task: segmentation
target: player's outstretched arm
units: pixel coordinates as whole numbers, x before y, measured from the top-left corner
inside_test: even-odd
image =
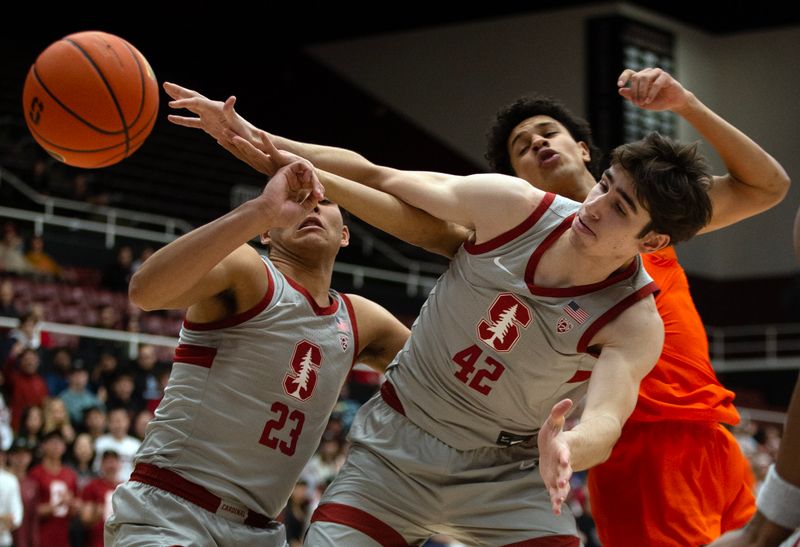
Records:
[[[169,244],[153,254],[132,278],[129,289],[131,302],[147,310],[169,308],[181,308],[206,303],[211,315],[214,307],[210,300],[222,293],[232,290],[237,297],[237,307],[247,309],[247,305],[239,305],[242,298],[254,305],[266,290],[266,278],[263,265],[255,250],[246,245],[250,239],[275,227],[289,225],[311,210],[322,197],[322,188],[311,165],[301,162],[297,162],[280,169],[259,197],[249,201],[222,217],[194,230]],[[209,321],[217,318],[203,318]]]
[[[590,379],[584,412],[579,423],[570,431],[553,431],[553,427],[543,427],[539,434],[540,462],[542,476],[551,495],[554,512],[558,513],[569,489],[569,477],[573,471],[587,469],[606,460],[620,435],[623,425],[633,411],[637,400],[639,383],[655,364],[660,354],[665,330],[651,296],[633,305],[600,330],[590,342],[590,346],[600,346],[601,352]],[[564,401],[554,407],[554,414]]]
[[[327,197],[369,224],[406,242],[451,258],[470,233],[466,228],[439,220],[418,209],[408,206],[398,199],[374,190],[380,188],[383,181],[395,174],[396,170],[374,164],[355,152],[339,148],[298,142],[275,135],[271,135],[255,127],[237,113],[234,107],[236,99],[230,96],[226,102],[210,100],[197,92],[165,81],[164,88],[174,100],[169,103],[172,108],[189,110],[196,117],[171,115],[167,118],[175,124],[204,130],[233,155],[260,172],[270,175],[279,167],[298,156],[308,159],[320,169],[348,180],[345,190],[341,183],[325,181]],[[447,175],[424,172],[408,172],[412,176],[432,183],[445,179]]]
[[[642,108],[650,110],[669,110],[681,116],[695,128],[720,156],[729,173],[714,177],[714,185],[709,194],[713,202],[713,216],[711,222],[700,233],[712,231],[729,225],[764,211],[780,202],[788,191],[790,180],[784,169],[776,160],[745,134],[716,114],[674,78],[663,70],[650,68],[637,72],[627,69],[620,75],[618,83],[620,95]]]

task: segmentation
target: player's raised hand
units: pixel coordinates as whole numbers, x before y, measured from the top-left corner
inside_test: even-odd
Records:
[[[277,149],[266,132],[256,129],[251,139],[246,139],[228,130],[225,135],[228,144],[237,149],[237,156],[259,172],[271,176],[282,167],[298,161],[307,162],[307,160],[289,152]]]
[[[687,90],[674,78],[668,73],[658,68],[649,68],[638,71],[627,69],[620,74],[617,82],[619,94],[640,108],[657,111],[668,110],[676,112],[688,104],[692,94]]]
[[[197,116],[195,117],[183,116],[174,114],[168,115],[168,120],[174,124],[192,128],[202,129],[218,141],[223,139],[225,130],[229,130],[247,139],[251,130],[250,124],[235,111],[236,96],[231,96],[225,102],[212,100],[195,91],[170,82],[164,82],[163,87],[166,92],[173,100],[168,103],[172,109],[185,109]]]
[[[276,171],[260,196],[255,199],[260,200],[265,209],[265,231],[275,227],[289,226],[315,208],[320,200],[324,199],[322,186],[312,165],[303,159],[282,167]]]
[[[570,490],[570,479],[572,475],[572,468],[570,462],[570,449],[563,437],[562,433],[566,415],[572,406],[572,400],[564,399],[556,404],[551,410],[550,414],[538,433],[539,463],[539,469],[545,485],[550,495],[553,511],[558,516],[561,512],[561,508]]]

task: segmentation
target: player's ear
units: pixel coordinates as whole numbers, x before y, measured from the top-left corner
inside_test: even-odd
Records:
[[[271,244],[271,240],[269,236],[269,232],[263,232],[260,236],[260,241],[262,245],[268,246]]]
[[[350,237],[349,229],[345,224],[342,228],[342,238],[340,243],[340,247],[346,247],[349,245],[349,241]]]
[[[669,245],[670,243],[670,236],[652,231],[651,231],[642,238],[639,243],[639,249],[640,253],[651,253],[659,250]]]

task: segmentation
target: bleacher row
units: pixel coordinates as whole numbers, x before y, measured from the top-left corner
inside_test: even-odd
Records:
[[[102,309],[106,307],[113,308],[118,319],[117,329],[130,331],[138,328],[138,332],[168,336],[178,336],[184,316],[184,310],[172,310],[164,312],[143,312],[130,304],[126,293],[99,288],[96,282],[76,284],[25,277],[0,274],[0,284],[9,279],[14,289],[14,305],[17,310],[24,312],[31,309],[34,304],[41,304],[43,313],[43,319],[52,322],[89,326],[98,325]],[[71,346],[77,343],[77,337],[66,337],[67,345]]]

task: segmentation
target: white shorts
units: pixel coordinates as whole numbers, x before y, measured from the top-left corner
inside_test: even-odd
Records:
[[[284,526],[277,524],[272,528],[256,528],[226,519],[203,509],[180,497],[155,487],[135,481],[130,481],[121,485],[115,490],[112,500],[113,513],[106,522],[104,540],[105,546],[122,547],[154,547],[158,546],[207,547],[211,545],[253,547],[257,546],[274,547],[287,547]]]
[[[363,406],[351,430],[352,447],[340,473],[325,493],[313,517],[305,544],[310,546],[361,547],[419,544],[434,533],[446,534],[466,545],[502,545],[522,543],[526,545],[579,546],[574,518],[566,506],[559,517],[553,514],[550,499],[536,466],[536,449],[532,447],[489,447],[466,451],[456,450],[421,429],[390,407],[378,395]]]

